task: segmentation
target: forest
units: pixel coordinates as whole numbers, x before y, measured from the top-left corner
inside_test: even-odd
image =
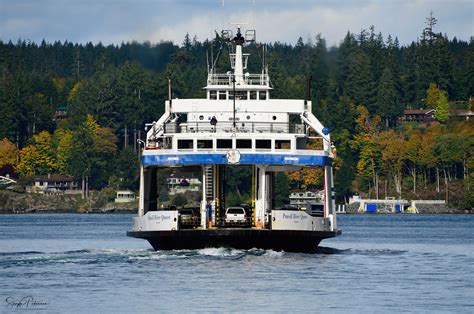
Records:
[[[383,35],[372,26],[357,33],[348,32],[338,46],[328,47],[322,34],[304,40],[300,37],[295,45],[279,42],[249,44],[246,50],[250,53],[249,72],[260,72],[264,57],[268,66],[273,90],[270,97],[302,99],[307,96],[307,86],[310,81],[313,112],[330,130],[337,152],[335,162],[335,180],[337,200],[343,202],[356,193],[372,197],[397,196],[416,199],[421,198],[446,199],[453,207],[474,208],[474,120],[458,119],[455,113],[460,110],[472,111],[474,106],[474,37],[467,41],[450,38],[436,30],[436,20],[432,15],[426,19],[426,27],[413,35],[415,39],[411,44],[401,45],[396,37]],[[0,168],[10,165],[21,176],[54,173],[70,175],[87,181],[91,188],[99,190],[106,187],[137,189],[138,155],[137,138],[144,138],[144,124],[157,120],[164,110],[168,77],[173,81],[173,97],[184,98],[204,97],[209,53],[221,56],[216,67],[226,73],[228,69],[228,46],[217,33],[214,41],[201,41],[187,34],[180,45],[171,42],[149,43],[126,42],[119,45],[85,44],[58,41],[37,43],[19,39],[16,43],[0,41]],[[321,189],[321,173],[317,170],[306,170],[277,177],[277,193],[294,189]],[[404,109],[434,108],[436,121],[428,125],[401,121]],[[245,202],[244,172],[235,171],[233,183],[236,193],[230,196]],[[54,118],[57,110],[66,112],[66,119]],[[262,46],[266,46],[266,54],[262,54]],[[285,202],[280,195],[278,202]]]

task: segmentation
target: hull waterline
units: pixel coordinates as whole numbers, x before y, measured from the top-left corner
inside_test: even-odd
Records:
[[[131,237],[147,239],[155,250],[197,249],[212,247],[230,247],[238,249],[249,249],[253,248],[268,249],[279,251],[309,253],[314,253],[322,240],[340,235],[342,231],[308,231],[286,230],[262,230],[240,228],[230,229],[187,230],[171,231],[130,231],[126,234]]]

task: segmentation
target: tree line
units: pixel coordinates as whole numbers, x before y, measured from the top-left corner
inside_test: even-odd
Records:
[[[316,116],[331,129],[333,139],[338,150],[336,178],[337,196],[342,200],[355,192],[368,193],[375,196],[383,190],[389,194],[413,191],[418,193],[425,189],[436,197],[444,196],[438,183],[440,176],[443,187],[456,182],[452,197],[465,205],[472,190],[471,174],[472,145],[464,149],[463,158],[454,157],[458,144],[442,153],[451,157],[440,157],[441,140],[451,141],[460,134],[472,135],[471,122],[458,124],[448,117],[451,109],[472,109],[470,98],[474,92],[474,40],[466,41],[450,38],[436,31],[436,19],[431,15],[427,19],[425,27],[411,44],[401,45],[396,37],[389,35],[385,37],[372,26],[357,33],[348,32],[338,47],[328,47],[322,34],[307,40],[300,38],[295,45],[278,42],[265,44],[267,52],[265,56],[273,87],[272,98],[302,98],[307,96],[306,86],[311,76],[311,98]],[[16,43],[0,41],[0,110],[3,116],[0,120],[0,138],[6,139],[21,151],[38,143],[37,137],[45,131],[50,134],[52,144],[63,134],[78,134],[92,116],[99,129],[106,129],[116,137],[110,139],[117,148],[107,154],[119,154],[140,135],[145,123],[157,120],[164,110],[164,101],[167,97],[167,77],[172,78],[174,98],[204,97],[202,87],[206,84],[207,56],[212,51],[214,56],[221,55],[216,67],[223,72],[228,71],[228,51],[221,38],[204,42],[186,35],[181,46],[170,42],[150,43],[124,43],[120,45],[78,44],[69,42],[37,43],[20,40]],[[418,136],[424,148],[423,138],[433,136],[435,143],[436,166],[413,162],[405,158],[414,151],[405,148]],[[409,128],[398,121],[404,109],[435,108],[439,125],[428,128],[413,125]],[[113,171],[101,175],[94,173],[92,165],[82,165],[89,170],[79,174],[69,168],[68,173],[91,178],[94,187],[99,188],[108,184],[110,175],[117,177],[118,173]],[[250,44],[246,49],[251,55],[248,66],[250,72],[260,72],[263,56],[258,44]],[[392,139],[405,149],[404,159],[395,170],[386,152],[393,143],[384,139]],[[316,172],[299,175],[311,178],[299,188],[315,188],[321,178]],[[67,108],[67,119],[53,122],[54,109],[59,106]],[[99,161],[103,152],[95,151],[92,155]],[[129,154],[130,162],[136,162],[135,155]],[[56,172],[64,171],[57,167],[49,169]],[[361,118],[366,125],[360,126]],[[35,174],[44,171],[35,169]],[[462,143],[470,143],[463,138]]]

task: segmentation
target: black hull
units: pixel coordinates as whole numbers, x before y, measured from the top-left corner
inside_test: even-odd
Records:
[[[268,249],[279,251],[293,252],[314,253],[321,240],[334,237],[341,234],[341,231],[305,231],[283,230],[266,230],[244,229],[212,229],[208,230],[190,230],[168,231],[128,231],[126,236],[140,238],[148,240],[155,250],[194,249],[199,249],[211,247],[230,247],[238,249],[249,249],[253,248]]]

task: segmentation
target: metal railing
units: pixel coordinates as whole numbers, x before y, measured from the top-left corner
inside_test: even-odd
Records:
[[[245,75],[239,75],[241,76],[236,75],[235,77],[236,81],[244,81],[245,84],[252,85],[269,86],[269,76],[266,74],[249,74]],[[232,80],[233,74],[208,74],[208,85],[232,85]]]
[[[265,123],[259,122],[236,122],[236,128],[234,130],[232,121],[227,122],[218,122],[216,126],[210,125],[209,122],[194,122],[182,123],[178,126],[173,124],[164,126],[164,133],[170,134],[177,133],[230,133],[234,132],[241,133],[279,133],[302,134],[306,132],[303,124],[299,124],[280,122]]]

